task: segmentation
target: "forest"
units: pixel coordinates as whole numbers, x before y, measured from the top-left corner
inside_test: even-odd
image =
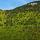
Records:
[[[39,5],[40,2],[37,2],[37,5],[32,5],[30,4],[29,6],[29,3],[24,5],[11,10],[1,10],[0,8],[0,40],[40,40],[40,3]]]

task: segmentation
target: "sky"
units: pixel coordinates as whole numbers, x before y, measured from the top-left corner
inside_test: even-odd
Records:
[[[27,3],[33,1],[31,0],[0,0],[0,9],[5,10],[13,9],[17,7],[21,6]]]

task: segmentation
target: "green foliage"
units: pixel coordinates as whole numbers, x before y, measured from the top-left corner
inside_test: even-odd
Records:
[[[14,10],[10,10],[2,11],[4,10],[0,11],[0,40],[40,40],[40,12],[36,10],[37,11],[34,11],[36,8],[33,10],[34,9],[30,10],[26,10],[26,5],[25,7],[23,6],[24,9],[21,8],[23,7],[20,7]],[[18,10],[19,10],[19,11],[18,12]]]

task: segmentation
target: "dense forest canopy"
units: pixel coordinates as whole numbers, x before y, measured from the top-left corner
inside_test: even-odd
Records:
[[[34,15],[36,16],[37,15],[37,17],[39,17],[40,18],[39,14],[40,15],[40,1],[34,1],[34,2],[30,2],[30,3],[24,5],[11,10],[2,10],[0,9],[0,26],[4,26],[5,27],[5,26],[13,26],[15,23],[14,23],[14,20],[16,22],[17,21],[18,22],[17,20],[18,20],[18,18],[22,17],[25,14],[26,17],[26,13],[28,15],[29,18],[30,15],[32,16],[31,13],[33,14],[33,17],[34,17]],[[31,3],[37,3],[37,4],[31,5]],[[26,23],[29,24],[29,23]],[[17,17],[19,17],[17,18]],[[27,18],[26,19],[27,20]],[[19,20],[21,20],[19,19]],[[36,21],[36,19],[35,20]],[[30,4],[30,5],[29,4]],[[37,14],[38,14],[38,15]],[[18,16],[17,16],[18,15]],[[25,17],[24,17],[25,18]],[[17,19],[17,20],[16,20]],[[24,19],[23,19],[24,20]],[[26,22],[26,21],[25,21]],[[39,22],[40,23],[40,22]],[[35,23],[34,24],[35,24]]]
[[[40,40],[40,1],[31,2],[22,6],[16,8],[11,10],[2,10],[0,9],[0,40]],[[30,3],[35,3],[36,2],[37,4],[36,5],[32,5]],[[30,4],[30,5],[29,4]]]

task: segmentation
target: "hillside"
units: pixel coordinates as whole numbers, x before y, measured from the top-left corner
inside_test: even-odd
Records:
[[[27,4],[24,5],[11,10],[0,10],[0,40],[40,40],[40,3],[39,5],[40,2],[36,2],[38,4],[36,5],[31,5],[30,3],[35,3],[33,2],[31,2]],[[29,4],[30,4],[30,5],[29,6]]]
[[[39,11],[40,13],[40,1],[33,1],[35,2],[31,2],[24,5],[16,8],[14,9],[12,10],[17,13],[18,12],[30,11]],[[36,3],[37,3],[37,4],[36,5]],[[34,4],[34,5],[33,6],[33,4]]]

